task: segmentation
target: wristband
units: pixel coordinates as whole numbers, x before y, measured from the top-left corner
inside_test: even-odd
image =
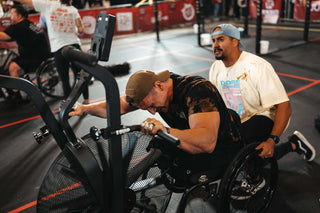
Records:
[[[166,127],[167,133],[170,134],[170,128],[168,127]]]
[[[278,144],[280,140],[280,138],[278,136],[274,135],[270,135],[269,138],[273,139],[276,145],[277,144]]]

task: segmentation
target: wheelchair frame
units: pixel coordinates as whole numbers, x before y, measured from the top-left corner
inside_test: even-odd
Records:
[[[40,65],[31,72],[21,74],[21,77],[30,81],[37,84],[38,88],[40,89],[42,93],[49,97],[54,98],[59,100],[64,98],[62,87],[62,83],[59,75],[55,66],[55,62],[53,57],[49,57],[41,62]],[[12,58],[19,56],[13,50],[9,49],[0,49],[0,51],[6,52],[6,56],[2,59],[3,63],[0,67],[0,73],[9,75],[8,70],[9,63]],[[71,68],[72,74],[68,75],[72,76],[70,80],[72,89],[75,85],[77,76]],[[5,98],[9,98],[9,95],[5,96]],[[4,94],[8,92],[3,91]]]
[[[168,182],[165,170],[160,176],[154,177],[148,177],[148,173],[150,168],[154,167],[150,162],[155,162],[157,158],[161,155],[154,150],[149,151],[155,154],[153,160],[147,159],[142,161],[150,163],[144,166],[145,162],[141,162],[142,167],[139,172],[133,170],[133,173],[142,173],[140,181],[129,183],[131,189],[136,193],[141,191],[141,200],[146,202],[140,203],[136,206],[142,211],[151,212],[159,212],[154,209],[150,211],[152,208],[151,197],[145,196],[146,192],[156,186],[163,184],[169,189],[170,193],[175,192],[183,192],[182,197],[178,205],[177,213],[194,212],[210,212],[214,210],[211,205],[214,204],[218,212],[228,213],[231,212],[246,212],[245,210],[250,209],[250,212],[265,212],[270,205],[276,189],[278,176],[278,168],[276,159],[272,158],[266,159],[261,159],[258,155],[260,151],[254,148],[260,143],[253,143],[242,148],[227,168],[222,177],[218,176],[208,176],[208,172],[200,173],[198,183],[191,186],[175,186],[175,182],[174,178]],[[232,199],[231,194],[236,187],[236,182],[244,181],[248,180],[249,173],[247,171],[249,165],[252,171],[254,167],[253,174],[255,175],[259,174],[266,182],[266,186],[262,187],[258,192],[253,194],[250,198],[242,200]],[[130,180],[131,173],[129,170],[128,179]],[[167,206],[165,206],[161,212],[165,212]],[[137,174],[133,177],[137,180]],[[261,205],[255,205],[258,201]],[[254,205],[254,209],[249,208]],[[256,164],[257,160],[261,163]]]

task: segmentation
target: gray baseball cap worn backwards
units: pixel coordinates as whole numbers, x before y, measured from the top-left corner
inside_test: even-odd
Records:
[[[220,35],[225,35],[229,37],[237,39],[239,42],[239,48],[243,48],[243,45],[240,41],[240,33],[238,29],[234,26],[230,24],[221,24],[217,26],[212,30],[211,36]],[[218,28],[222,29],[219,31],[213,32]]]
[[[167,81],[170,77],[170,72],[167,70],[157,73],[155,73],[151,71],[144,70],[140,70],[131,75],[127,83],[125,92],[126,94],[126,101],[132,106],[137,106],[149,93],[152,89],[154,85],[154,82],[158,81],[163,82]]]

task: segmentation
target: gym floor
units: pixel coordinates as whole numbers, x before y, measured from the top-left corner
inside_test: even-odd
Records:
[[[17,108],[9,108],[0,100],[0,188],[0,212],[36,212],[36,199],[41,182],[48,168],[60,151],[52,137],[48,137],[44,143],[40,145],[33,140],[32,132],[38,131],[44,124],[37,111],[30,102]],[[131,67],[130,74],[141,69],[156,71],[168,70],[183,75],[198,75],[208,78],[210,66],[215,60],[210,46],[202,47],[198,46],[197,38],[193,31],[193,26],[163,30],[160,34],[160,42],[156,42],[156,36],[154,32],[135,35],[114,37],[109,62],[101,62],[102,65],[129,62]],[[273,65],[284,85],[290,98],[293,110],[290,125],[286,131],[281,137],[281,141],[285,141],[296,129],[303,133],[317,151],[320,151],[320,133],[314,128],[314,119],[320,112],[320,31],[319,27],[311,27],[309,34],[309,43],[297,46],[262,56]],[[318,154],[313,162],[306,162],[302,157],[295,153],[289,153],[279,161],[279,180],[276,194],[268,212],[300,212],[309,213],[320,212],[320,158]],[[303,39],[303,27],[283,27],[275,26],[263,26],[261,39],[270,41],[270,50],[287,46]],[[80,118],[72,118],[71,122],[78,137],[87,134],[91,126],[106,127],[106,120],[90,116]],[[148,112],[139,111],[122,116],[122,124],[138,124],[148,117],[153,117]],[[96,81],[89,87],[91,103],[104,100],[105,93],[100,82]],[[249,25],[249,36],[242,39],[246,51],[255,53],[255,25]],[[129,74],[116,78],[121,96],[124,94],[125,87]],[[52,111],[57,111],[59,107],[59,101],[46,97]],[[90,40],[83,40],[83,50],[88,50],[90,46]],[[167,212],[174,212],[173,208]]]

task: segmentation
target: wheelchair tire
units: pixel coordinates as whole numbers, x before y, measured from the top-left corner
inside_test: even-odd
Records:
[[[176,212],[183,213],[201,212],[205,213],[216,212],[217,200],[217,192],[218,184],[215,180],[215,182],[208,182],[203,184],[199,184],[194,186],[186,191],[183,195],[178,207],[178,211]]]
[[[219,208],[220,212],[228,213],[231,212],[265,212],[270,205],[271,202],[277,187],[278,171],[278,166],[275,158],[262,159],[258,156],[259,150],[255,150],[255,147],[260,143],[253,143],[245,147],[239,152],[226,171],[219,187]],[[258,183],[261,188],[257,187],[253,187],[253,181],[260,183]],[[238,190],[245,191],[246,194],[240,194]],[[247,192],[250,192],[249,197]],[[250,182],[251,179],[252,185]]]
[[[42,62],[38,68],[36,72],[37,82],[37,84],[40,90],[47,96],[57,99],[61,99],[65,98],[64,95],[61,78],[60,77],[56,67],[55,64],[54,58],[48,58],[48,59]],[[72,89],[75,85],[76,81],[76,76],[70,67],[69,76],[70,76],[69,81]]]

